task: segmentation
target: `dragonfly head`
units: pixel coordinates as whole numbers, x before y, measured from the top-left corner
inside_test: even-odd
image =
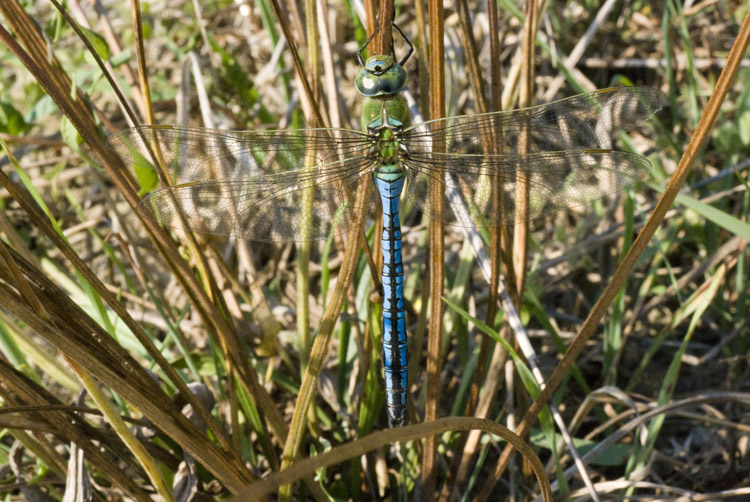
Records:
[[[406,73],[402,65],[396,62],[392,55],[377,55],[368,58],[360,70],[355,80],[355,86],[358,92],[362,95],[368,97],[393,95],[399,92],[406,85]]]

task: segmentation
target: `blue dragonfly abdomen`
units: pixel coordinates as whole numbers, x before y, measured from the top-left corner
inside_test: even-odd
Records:
[[[399,216],[399,198],[404,187],[405,177],[404,173],[381,173],[376,171],[374,180],[381,199],[383,216],[382,241],[382,253],[383,259],[381,280],[383,291],[382,318],[384,375],[385,379],[388,419],[391,427],[403,425],[406,420],[406,411],[408,380],[407,367],[407,343],[404,298],[404,273],[402,255],[402,240]]]

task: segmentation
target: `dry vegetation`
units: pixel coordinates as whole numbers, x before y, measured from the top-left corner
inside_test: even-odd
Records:
[[[532,428],[524,439],[545,466],[556,500],[739,501],[750,499],[750,292],[748,285],[750,102],[748,58],[730,68],[739,75],[723,96],[720,75],[730,53],[748,45],[739,29],[749,4],[729,0],[677,3],[569,1],[540,5],[531,102],[537,104],[613,85],[644,85],[661,89],[670,101],[660,115],[616,143],[617,149],[646,155],[654,167],[648,178],[617,196],[535,221],[530,233],[525,292],[519,312],[555,406],[578,450],[578,469],[547,408],[525,415],[540,390],[511,370],[516,361],[479,326],[510,340],[524,333],[513,331],[480,269],[483,265],[460,230],[446,226],[443,252],[445,313],[437,331],[429,329],[430,252],[427,217],[407,207],[403,218],[407,313],[411,364],[410,427],[388,431],[383,405],[379,307],[364,254],[343,241],[312,242],[308,261],[295,243],[267,244],[173,232],[135,214],[142,178],[105,146],[105,137],[138,122],[224,128],[300,128],[314,124],[289,48],[294,44],[329,125],[358,129],[362,98],[353,91],[357,52],[366,39],[360,3],[332,2],[317,7],[318,33],[308,31],[309,2],[285,3],[283,21],[294,39],[288,43],[268,1],[158,0],[141,4],[143,39],[133,28],[133,7],[128,2],[68,0],[63,17],[52,2],[4,0],[0,4],[0,340],[0,492],[13,499],[205,500],[258,494],[257,480],[287,467],[293,486],[274,495],[283,500],[529,500],[542,493],[538,481],[517,454],[509,465],[501,452],[507,443],[477,432],[494,426],[466,419],[441,423],[437,451],[419,439],[440,429],[424,424],[425,409],[436,405],[437,416],[473,416]],[[473,114],[487,105],[491,70],[502,70],[502,109],[516,109],[530,61],[522,55],[524,6],[500,0],[500,54],[491,59],[486,3],[445,5],[447,115]],[[417,47],[406,68],[416,110],[428,117],[430,101],[426,12],[407,1],[396,5],[396,21]],[[682,187],[664,188],[679,177],[685,185],[666,216],[646,225],[649,214]],[[640,233],[654,236],[635,249],[633,270],[617,267]],[[442,368],[430,374],[425,364],[429,339],[437,345]],[[700,121],[713,94],[721,107],[715,125]],[[484,98],[472,91],[469,64],[476,57]],[[284,460],[290,455],[319,462],[317,474]],[[371,246],[378,218],[375,213],[365,224]],[[473,48],[460,27],[468,13]],[[139,42],[144,48],[140,78],[136,55]],[[103,73],[109,73],[123,91],[117,94]],[[396,36],[397,55],[406,48]]]

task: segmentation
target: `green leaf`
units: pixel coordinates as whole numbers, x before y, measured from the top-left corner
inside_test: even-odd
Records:
[[[531,371],[524,361],[507,341],[491,328],[481,321],[472,316],[456,304],[443,296],[443,301],[464,318],[472,323],[499,343],[507,350],[514,362],[524,385],[531,397],[535,399],[539,395],[541,391]]]
[[[134,171],[140,187],[138,194],[141,197],[153,190],[158,185],[158,175],[156,170],[153,165],[140,155],[136,155],[134,163]]]
[[[27,114],[26,113],[25,121],[29,123],[34,123],[48,116],[59,113],[59,109],[56,104],[48,95],[44,95],[38,100]]]
[[[79,26],[79,28],[83,33],[91,44],[93,48],[96,53],[101,59],[105,61],[109,59],[109,48],[106,42],[102,36],[86,28]]]
[[[80,146],[83,142],[83,139],[80,135],[77,130],[66,116],[63,116],[61,120],[61,124],[60,128],[62,137],[65,143],[76,152],[79,152]]]
[[[744,146],[750,145],[750,111],[744,111],[740,116],[738,122],[738,130],[741,142]]]
[[[631,450],[630,446],[616,443],[612,445],[596,457],[591,462],[592,465],[608,466],[617,466],[623,464],[630,454]],[[547,435],[540,430],[536,429],[532,429],[529,439],[532,444],[548,449],[553,447],[552,443]],[[597,442],[573,437],[573,444],[580,455],[584,456],[598,444]]]
[[[31,129],[31,125],[26,122],[20,112],[10,104],[5,102],[0,102],[0,132],[6,133],[12,135],[19,135],[29,131]]]
[[[747,240],[750,240],[750,224],[744,222],[735,217],[708,204],[706,204],[686,194],[679,193],[675,200],[677,202],[701,215],[706,219],[718,225],[728,231]],[[663,191],[665,187],[651,183],[648,185],[658,191]]]
[[[133,55],[130,49],[125,49],[119,53],[112,56],[109,60],[110,64],[115,68],[131,60]]]

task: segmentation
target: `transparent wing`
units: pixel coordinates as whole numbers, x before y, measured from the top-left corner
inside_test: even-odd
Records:
[[[140,213],[162,224],[175,228],[189,228],[198,233],[217,235],[230,235],[260,241],[297,241],[323,239],[330,236],[332,229],[345,225],[352,213],[354,189],[361,174],[367,171],[372,161],[365,156],[369,143],[367,136],[356,131],[328,129],[259,131],[232,131],[156,126],[146,126],[119,132],[108,140],[109,144],[125,161],[141,167],[162,166],[175,185],[157,190],[149,194],[137,207]]]
[[[361,132],[345,129],[258,130],[243,130],[231,131],[197,128],[186,128],[167,126],[142,126],[121,131],[108,138],[108,145],[128,163],[137,166],[161,166],[170,177],[173,184],[191,181],[206,181],[219,178],[243,178],[248,176],[273,174],[297,170],[304,165],[326,164],[362,154],[363,145],[369,145],[367,135]]]
[[[352,211],[363,209],[354,207],[355,184],[360,174],[369,170],[370,159],[359,158],[283,174],[187,183],[157,190],[148,195],[138,206],[138,211],[161,224],[175,228],[189,228],[198,233],[214,235],[230,235],[263,242],[320,240],[330,237],[335,229],[345,228],[352,216]]]
[[[569,207],[585,204],[618,191],[644,176],[651,168],[649,161],[641,156],[624,152],[600,150],[547,152],[522,156],[446,154],[426,153],[414,155],[408,161],[408,195],[414,204],[427,214],[434,217],[429,194],[429,181],[434,178],[439,181],[445,209],[443,219],[446,223],[459,226],[488,227],[536,219]],[[528,188],[528,213],[518,213],[519,183],[525,183]],[[472,218],[457,216],[468,212]],[[440,175],[436,167],[443,168],[444,174]]]
[[[431,151],[433,142],[443,142],[448,152],[480,155],[532,153],[548,151],[595,149],[610,149],[612,139],[622,132],[632,129],[642,123],[666,104],[666,96],[657,89],[646,87],[615,87],[575,96],[539,106],[511,111],[453,117],[431,121],[410,128],[404,132],[404,143],[409,152]],[[521,149],[522,145],[527,145],[527,149]]]

